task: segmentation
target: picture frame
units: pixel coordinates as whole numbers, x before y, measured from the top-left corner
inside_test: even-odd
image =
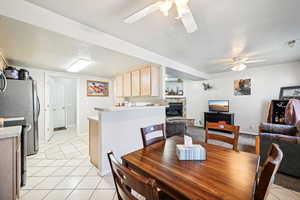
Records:
[[[280,92],[279,99],[281,100],[298,99],[300,100],[300,85],[296,86],[282,87],[280,88]]]
[[[87,96],[92,97],[105,97],[109,96],[109,82],[98,81],[92,80],[87,80]]]
[[[236,96],[240,96],[251,95],[251,79],[249,78],[247,79],[234,80],[234,95]]]

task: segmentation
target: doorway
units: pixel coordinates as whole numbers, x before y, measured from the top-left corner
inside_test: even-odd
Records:
[[[77,111],[78,113],[77,106],[78,102],[77,101],[77,80],[72,78],[60,77],[48,75],[47,78],[46,91],[48,98],[45,99],[48,100],[46,112],[47,117],[46,124],[47,128],[46,132],[47,138],[48,142],[54,135],[71,134],[76,134],[77,122]]]

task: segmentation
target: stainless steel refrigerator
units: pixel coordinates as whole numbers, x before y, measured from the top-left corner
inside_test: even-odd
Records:
[[[32,80],[17,80],[7,79],[7,87],[4,93],[0,93],[0,117],[6,118],[17,117],[25,117],[26,122],[29,126],[27,134],[27,141],[25,145],[27,146],[27,155],[32,155],[37,153],[39,148],[38,119],[40,111],[40,103],[37,94],[37,86],[36,81]]]

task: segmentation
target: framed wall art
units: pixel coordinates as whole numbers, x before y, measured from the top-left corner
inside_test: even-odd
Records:
[[[299,86],[283,87],[280,88],[280,94],[279,99],[281,100],[298,99],[300,100],[300,84]]]
[[[109,96],[109,83],[107,82],[97,81],[91,80],[87,80],[87,96],[93,96],[104,97]]]

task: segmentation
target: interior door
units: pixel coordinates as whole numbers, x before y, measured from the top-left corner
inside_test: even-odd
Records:
[[[53,100],[54,98],[53,99],[54,90],[53,92],[54,84],[55,83],[53,78],[49,76],[46,76],[45,87],[45,109],[45,137],[46,141],[50,140],[50,139],[53,135]]]
[[[64,85],[58,84],[60,83],[56,81],[55,84],[54,102],[53,110],[53,114],[54,122],[53,120],[54,129],[57,128],[67,127],[66,126],[66,115],[65,102],[65,98]]]

